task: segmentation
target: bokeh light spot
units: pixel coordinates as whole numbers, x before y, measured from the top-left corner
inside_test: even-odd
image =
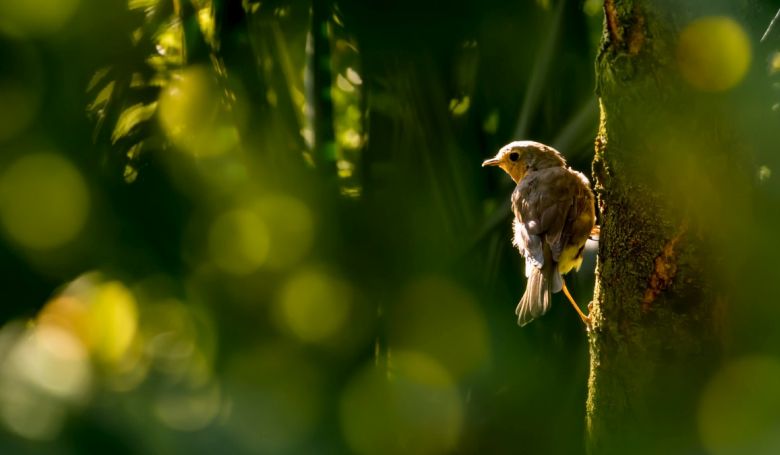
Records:
[[[776,51],[770,56],[769,63],[769,72],[773,75],[780,72],[780,51]]]
[[[308,253],[312,243],[314,230],[313,219],[310,209],[302,202],[296,198],[284,195],[268,195],[258,199],[253,207],[255,212],[260,216],[268,230],[270,237],[270,243],[268,252],[267,265],[272,268],[279,269],[293,266]]]
[[[758,178],[761,183],[765,182],[771,178],[772,172],[771,168],[765,165],[763,165],[759,167],[758,174]]]
[[[64,423],[68,403],[81,404],[86,397],[91,383],[91,370],[86,349],[78,338],[68,331],[53,325],[40,325],[26,331],[21,324],[11,323],[0,330],[3,359],[0,369],[0,417],[8,429],[23,437],[36,440],[46,440],[55,437]]]
[[[212,385],[194,390],[179,389],[175,390],[167,390],[159,396],[154,405],[155,415],[168,427],[181,431],[196,431],[205,428],[217,417],[221,408],[221,395],[219,386]]]
[[[86,346],[89,342],[89,329],[88,325],[89,315],[89,311],[88,304],[81,299],[74,296],[66,295],[60,295],[48,302],[38,315],[37,322],[39,326],[49,326],[59,328],[70,332],[77,336]]]
[[[160,96],[159,105],[159,120],[168,138],[180,149],[198,157],[210,157],[222,155],[235,147],[238,142],[238,133],[236,128],[228,123],[220,121],[221,95],[214,76],[208,69],[198,66],[192,66],[174,74]]]
[[[303,444],[315,429],[322,414],[323,396],[323,374],[316,368],[316,364],[291,345],[280,342],[273,342],[253,351],[239,354],[233,357],[227,371],[227,385],[232,401],[230,415],[226,423],[228,429],[250,453],[307,453],[304,451],[291,451],[294,446]]]
[[[110,389],[117,392],[128,392],[137,388],[146,378],[149,372],[151,361],[143,352],[144,340],[137,336],[122,357],[111,366],[110,373],[105,379],[105,385]]]
[[[47,35],[58,31],[67,23],[79,5],[79,0],[0,0],[0,28],[8,27],[26,34],[37,35]]]
[[[749,357],[730,363],[713,377],[702,395],[699,410],[699,429],[704,446],[712,455],[732,455],[747,454],[756,455],[780,453],[780,387],[780,361],[770,357]]]
[[[406,288],[399,303],[390,308],[388,316],[389,324],[389,340],[391,347],[422,352],[437,360],[457,378],[475,371],[489,359],[490,350],[487,326],[483,315],[472,296],[452,282],[439,277],[430,277],[413,283]]]
[[[245,275],[254,272],[266,261],[270,247],[270,238],[268,228],[262,219],[254,211],[244,210],[234,210],[223,214],[216,219],[211,227],[209,235],[209,249],[212,259],[217,266],[224,271],[238,275]]]
[[[64,404],[53,400],[22,383],[3,383],[0,393],[0,399],[2,399],[2,407],[0,413],[7,428],[20,436],[33,440],[50,440],[56,437],[63,425],[66,414],[66,408]]]
[[[34,153],[20,157],[7,168],[0,178],[0,221],[11,239],[24,247],[37,250],[49,250],[62,246],[76,237],[86,222],[90,204],[88,191],[83,178],[77,169],[67,160],[59,155],[51,153]]]
[[[18,362],[17,365],[30,382],[38,386],[53,396],[65,399],[76,399],[84,396],[89,384],[90,374],[87,353],[84,347],[77,338],[67,331],[53,327],[42,326],[35,329],[29,337],[25,337],[18,346],[12,357],[12,362]]]
[[[729,17],[705,17],[692,22],[685,27],[680,34],[677,46],[677,62],[683,78],[696,89],[709,92],[725,91],[737,85],[745,77],[751,60],[751,46],[746,33],[738,23]]]
[[[282,291],[278,303],[280,307],[278,311],[285,326],[291,333],[302,341],[311,342],[320,342],[325,341],[334,336],[342,330],[347,321],[352,303],[352,290],[347,283],[338,278],[322,272],[313,270],[307,270],[297,274],[287,282]]]
[[[90,343],[93,351],[98,358],[109,363],[119,362],[130,347],[136,334],[138,319],[138,312],[135,300],[131,292],[121,282],[113,281],[101,285],[90,308],[89,326],[90,330]]]
[[[430,357],[412,351],[393,351],[388,369],[371,364],[358,371],[348,385],[342,396],[341,405],[341,422],[345,437],[351,449],[360,454],[434,454],[451,452],[457,443],[463,423],[463,411],[461,399],[452,379],[445,369]]]
[[[603,4],[602,0],[585,0],[583,7],[584,12],[589,16],[594,16],[602,12]]]
[[[190,384],[205,385],[212,379],[211,363],[213,352],[214,335],[210,326],[206,323],[201,324],[191,307],[180,301],[170,298],[145,307],[141,329],[147,339],[146,352],[152,359],[156,369],[171,377],[186,378]]]

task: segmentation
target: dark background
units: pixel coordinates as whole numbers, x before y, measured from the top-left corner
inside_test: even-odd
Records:
[[[582,453],[588,368],[586,334],[578,317],[558,294],[549,315],[520,330],[512,312],[524,289],[523,259],[511,248],[508,200],[514,184],[500,170],[480,168],[480,162],[514,139],[534,139],[557,147],[572,167],[589,175],[598,118],[593,69],[604,16],[597,1],[347,1],[317,4],[296,1],[242,2],[74,0],[0,3],[0,215],[4,235],[0,244],[0,409],[1,453]],[[757,3],[743,22],[754,46],[750,86],[771,95],[772,43],[756,44],[775,10]],[[595,254],[591,247],[584,267],[566,280],[583,309],[592,295]],[[771,177],[773,155],[755,157],[757,195],[769,207],[776,203],[777,190],[760,184]],[[26,231],[64,240],[42,247],[24,235]],[[755,97],[756,110],[772,117],[771,98]],[[69,209],[86,200],[86,213]],[[69,235],[65,226],[76,219],[77,229]]]

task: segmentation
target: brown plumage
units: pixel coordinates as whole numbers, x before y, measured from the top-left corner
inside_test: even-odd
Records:
[[[580,267],[585,244],[595,224],[594,197],[587,179],[583,174],[569,168],[560,153],[551,147],[532,141],[517,141],[504,146],[495,157],[484,162],[482,166],[499,166],[510,175],[517,185],[511,196],[512,207],[515,217],[513,224],[514,235],[513,242],[525,258],[527,282],[526,290],[517,307],[518,324],[522,326],[548,312],[553,294],[563,290],[585,323],[589,325],[589,319],[584,315],[568,293],[561,275]]]

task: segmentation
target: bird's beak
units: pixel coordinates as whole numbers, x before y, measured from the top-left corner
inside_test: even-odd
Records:
[[[483,161],[482,166],[482,167],[491,166],[497,166],[500,164],[500,160],[497,158],[493,158]]]

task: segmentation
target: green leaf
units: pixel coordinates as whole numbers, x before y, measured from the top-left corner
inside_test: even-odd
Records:
[[[111,139],[113,144],[133,130],[137,126],[141,123],[147,121],[156,113],[157,107],[157,102],[153,102],[149,104],[138,103],[127,108],[121,113],[113,131]]]

